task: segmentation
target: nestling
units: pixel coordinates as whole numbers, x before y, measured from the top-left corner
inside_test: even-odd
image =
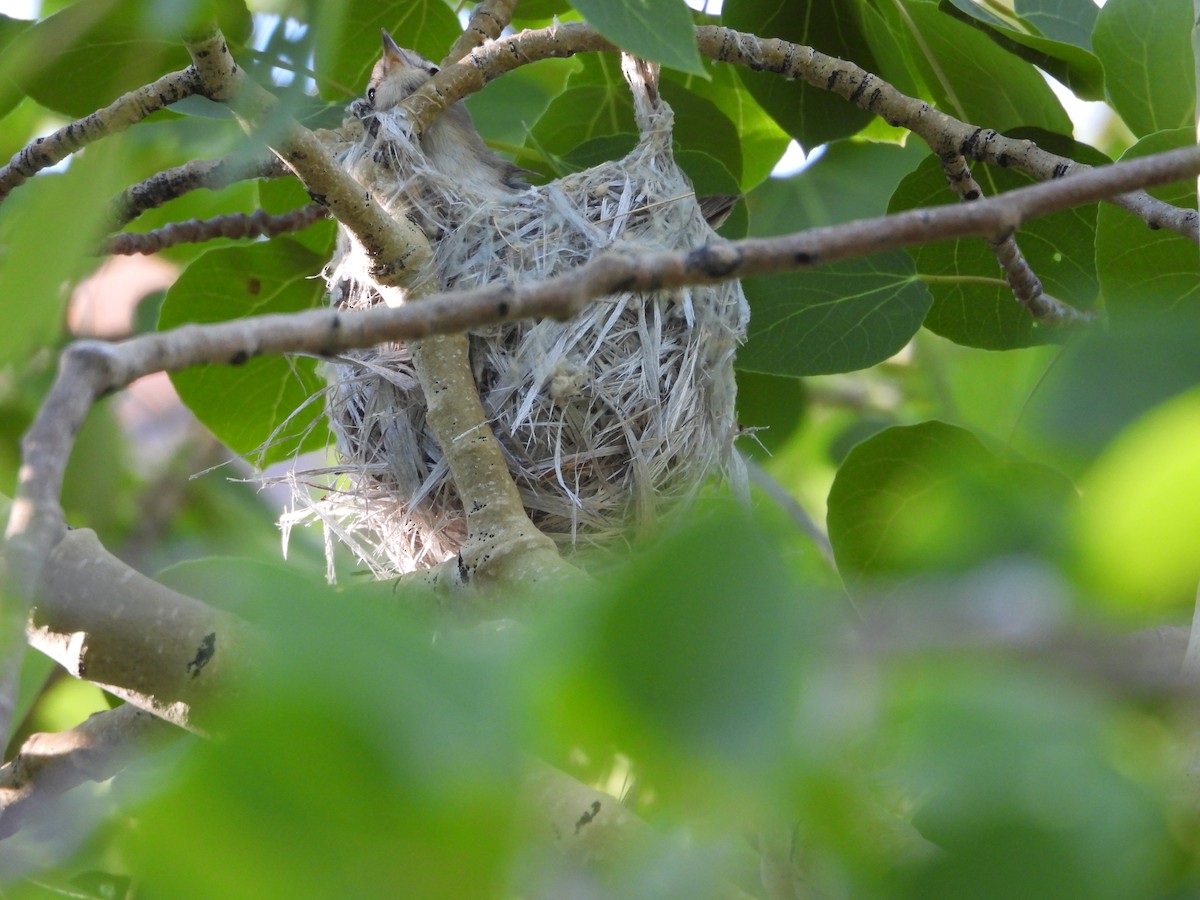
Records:
[[[421,148],[434,166],[443,174],[491,192],[498,188],[507,191],[520,191],[529,187],[524,178],[526,171],[497,155],[488,148],[476,130],[464,103],[460,101],[449,107],[424,132],[421,138]],[[376,112],[384,112],[395,107],[439,71],[437,66],[414,51],[399,47],[386,30],[382,30],[383,55],[373,68],[366,94],[367,105]]]

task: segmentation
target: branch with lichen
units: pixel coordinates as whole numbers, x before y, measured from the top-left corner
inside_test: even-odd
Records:
[[[916,98],[910,97],[851,61],[830,57],[809,47],[777,39],[768,39],[718,26],[697,26],[696,31],[699,52],[713,60],[746,66],[756,71],[768,71],[827,90],[897,126],[906,128],[923,139],[939,157],[953,153],[987,164],[1020,169],[1041,182],[1084,173],[1093,167],[1038,148],[1032,141],[1009,138],[993,130],[961,121]],[[587,23],[571,22],[514,34],[476,49],[458,63],[447,66],[403,102],[418,135],[445,108],[507,72],[539,59],[569,57],[581,52],[617,50]],[[1133,213],[1153,229],[1166,228],[1200,243],[1200,215],[1197,211],[1173,206],[1138,190],[1102,198]]]
[[[161,228],[146,232],[124,232],[106,237],[101,247],[101,253],[116,255],[151,254],[180,243],[201,243],[218,238],[241,239],[259,237],[271,237],[303,230],[328,217],[327,207],[313,203],[283,214],[273,215],[261,209],[251,213],[233,213],[203,220],[195,219],[171,223]]]
[[[275,178],[289,173],[280,160],[272,155],[245,157],[240,154],[209,160],[196,160],[162,171],[126,189],[110,202],[107,219],[113,229],[122,227],[146,212],[197,189],[219,190],[241,181],[257,178]]]
[[[475,6],[462,33],[447,53],[441,64],[445,65],[456,62],[476,47],[483,45],[500,37],[505,28],[510,24],[518,0],[484,0]]]
[[[48,136],[37,139],[14,155],[8,164],[0,169],[0,202],[13,190],[38,172],[56,164],[80,149],[102,138],[122,131],[153,113],[196,92],[198,88],[195,70],[190,68],[169,74],[152,83],[127,93],[103,109],[72,122]]]

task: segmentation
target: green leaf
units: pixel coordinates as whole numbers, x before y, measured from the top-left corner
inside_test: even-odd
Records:
[[[732,124],[740,140],[742,162],[741,190],[746,191],[767,178],[787,147],[790,138],[757,103],[742,82],[734,66],[719,64],[711,64],[705,60],[711,78],[706,79],[669,72],[665,73],[664,82],[675,81],[714,104]]]
[[[637,132],[631,100],[623,82],[613,85],[588,84],[569,88],[554,99],[532,130],[532,139],[547,151],[558,156],[564,156],[588,141],[598,137]]]
[[[879,70],[870,48],[859,27],[853,4],[837,0],[728,0],[722,10],[722,23],[729,27],[764,37],[778,38],[813,47],[825,54],[850,60],[871,72]],[[800,81],[790,81],[776,74],[754,72],[739,66],[738,74],[754,98],[784,130],[806,148],[814,148],[820,144],[857,133],[872,118],[871,114],[829,92]]]
[[[1092,47],[1092,34],[1100,10],[1092,0],[1015,0],[1014,8],[1017,15],[1035,27],[1044,35],[1054,40],[1072,44],[1090,51]]]
[[[1096,261],[1100,285],[1113,327],[1123,327],[1200,303],[1200,258],[1195,243],[1168,229],[1151,230],[1137,217],[1116,206],[1107,203],[1101,207],[1097,222]],[[1147,136],[1127,151],[1121,159],[1131,159],[1194,144],[1194,130],[1189,127]],[[1166,202],[1185,208],[1196,209],[1196,183],[1182,182],[1152,189],[1151,194]]]
[[[1013,349],[1060,339],[1061,333],[1038,327],[1031,314],[1017,303],[992,250],[983,239],[970,238],[923,245],[909,250],[919,274],[928,284],[934,302],[924,326],[960,344],[988,349]],[[1046,293],[1082,310],[1094,307],[1099,289],[1095,275],[1095,219],[1098,206],[1094,204],[1027,221],[1014,236],[1023,254],[1044,285]],[[929,155],[918,168],[901,182],[889,203],[889,212],[959,202],[948,188],[939,159]],[[1033,183],[1030,177],[1010,169],[995,169],[978,165],[973,170],[987,197]],[[1104,161],[1096,151],[1081,145],[1065,146],[1061,138],[1043,133],[1017,130],[1014,134],[1036,137],[1041,145],[1088,162]]]
[[[260,208],[271,214],[284,214],[303,207],[313,202],[300,181],[295,178],[260,179],[257,188]],[[333,254],[337,230],[335,222],[331,219],[318,222],[303,231],[292,234],[289,238],[306,247],[326,260]]]
[[[671,68],[701,76],[705,75],[697,48],[690,10],[682,0],[574,0],[573,5],[597,31],[624,50]]]
[[[1089,100],[1104,100],[1104,74],[1099,60],[1089,52],[1073,44],[1061,42],[1020,30],[1003,23],[997,24],[961,11],[957,4],[942,0],[939,8],[958,19],[977,28],[1002,49],[1042,69],[1063,83],[1081,98]],[[968,3],[974,11],[980,9]]]
[[[152,0],[81,0],[21,33],[5,51],[13,56],[13,72],[23,90],[44,106],[77,119],[114,102],[120,95],[189,65],[191,60],[180,36],[212,11],[208,3],[161,4]],[[225,0],[215,6],[226,37],[235,47],[250,34],[250,17],[243,1]]]
[[[399,45],[412,49],[437,64],[461,33],[461,26],[444,0],[392,0],[386,3],[375,0],[346,0],[346,2],[321,4],[315,7],[311,26],[315,31],[314,68],[321,75],[320,92],[327,99],[340,101],[364,93],[370,72],[382,53],[380,30],[386,28]]]
[[[734,177],[732,193],[737,193],[743,169],[741,141],[735,126],[713,102],[672,81],[663,81],[660,87],[661,93],[675,113],[673,138],[678,150],[698,151],[718,160]]]
[[[676,161],[692,183],[696,197],[700,198],[706,195],[738,194],[738,184],[730,171],[716,158],[698,150],[682,150],[676,153]],[[745,204],[739,201],[717,232],[729,241],[746,237],[749,222]]]
[[[747,343],[738,353],[736,364],[740,370],[794,376],[853,371],[879,363],[898,352],[919,329],[930,305],[929,291],[917,280],[911,259],[900,250],[861,259],[835,263],[813,271],[785,273],[748,279],[743,285],[752,311]]]
[[[1110,0],[1100,12],[1093,35],[1095,52],[1103,64],[1110,100],[1129,128],[1138,136],[1193,124],[1196,88],[1192,51],[1189,37],[1192,25],[1192,3],[1188,0],[1156,0],[1150,4],[1142,0]]]
[[[5,51],[9,44],[32,25],[31,21],[0,15],[0,119],[8,114],[22,99],[23,93],[16,80],[18,72],[18,60],[15,55]]]
[[[837,473],[828,499],[828,528],[839,569],[846,576],[904,575],[942,569],[963,570],[1000,556],[1041,551],[1053,546],[1061,516],[1075,491],[1063,476],[1046,467],[998,458],[971,432],[936,420],[914,425],[888,428],[854,447]]]
[[[928,151],[922,142],[914,140],[903,146],[848,139],[831,143],[801,171],[787,178],[771,178],[757,187],[748,197],[752,221],[752,232],[756,237],[790,233],[804,228],[835,224],[883,215],[887,212],[887,200],[903,177],[911,172]]]
[[[298,451],[326,446],[328,435],[322,422],[323,402],[310,400],[325,387],[313,360],[305,358],[256,357],[239,364],[199,366],[171,374],[172,381],[183,402],[222,442],[241,455],[256,453],[255,461],[261,465],[290,457]],[[160,314],[159,329],[165,330],[189,323],[223,322],[251,315],[292,312],[319,306],[325,288],[317,276],[326,259],[285,237],[268,242],[209,251],[189,266],[168,292]]]
[[[977,29],[939,10],[936,0],[904,0],[900,8],[885,4],[880,11],[888,18],[891,38],[904,44],[906,58],[924,83],[928,94],[943,111],[964,121],[1004,132],[1020,126],[1032,126],[1063,134],[1071,134],[1071,122],[1050,87],[1030,65],[1002,50]],[[889,70],[884,77],[892,78]]]

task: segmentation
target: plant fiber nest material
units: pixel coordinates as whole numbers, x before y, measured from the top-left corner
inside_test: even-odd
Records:
[[[612,544],[653,525],[665,510],[693,499],[707,478],[719,472],[740,488],[746,477],[732,445],[736,434],[733,355],[745,334],[749,310],[738,282],[650,293],[622,293],[595,301],[573,320],[508,323],[471,332],[470,358],[481,401],[533,523],[565,549]],[[433,276],[440,291],[550,277],[603,252],[694,248],[715,240],[671,151],[672,111],[656,92],[656,69],[627,57],[624,67],[634,95],[640,140],[629,155],[535,188],[480,190],[439,173],[414,141],[400,109],[373,114],[369,126],[339,161],[395,215],[407,215],[425,231],[434,249]],[[466,520],[440,446],[426,426],[424,398],[407,348],[395,343],[346,354],[328,367],[327,414],[341,454],[338,465],[324,471],[323,497],[301,490],[282,527],[317,518],[383,578],[436,564],[456,554],[466,537]],[[344,231],[326,273],[332,305],[357,310],[383,301],[369,281],[365,252]]]

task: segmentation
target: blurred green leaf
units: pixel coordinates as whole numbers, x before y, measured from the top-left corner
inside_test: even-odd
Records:
[[[108,196],[133,179],[121,148],[112,144],[97,146],[75,160],[65,173],[44,173],[16,189],[0,208],[0,284],[5,285],[0,297],[0,314],[8,324],[0,333],[0,359],[23,367],[32,352],[59,344],[71,283],[99,264],[92,252],[99,245]],[[30,264],[52,258],[54,264]]]
[[[313,201],[297,178],[260,179],[257,186],[260,207],[271,214],[283,214],[306,206]],[[336,223],[332,218],[318,222],[303,231],[292,234],[289,239],[301,244],[320,256],[327,259],[332,256],[336,237]]]
[[[1064,680],[1012,666],[950,660],[909,666],[907,673],[895,673],[892,692],[896,720],[903,723],[900,758],[893,775],[908,783],[921,805],[914,820],[923,833],[943,848],[925,864],[909,866],[898,874],[898,897],[1068,897],[1111,898],[1170,895],[1170,859],[1164,848],[1170,842],[1159,796],[1122,770],[1126,763],[1113,752],[1111,735],[1119,725],[1099,697]]]
[[[727,0],[722,9],[722,23],[728,27],[765,37],[778,38],[811,47],[827,55],[851,60],[871,72],[879,71],[871,50],[861,31],[854,10],[856,4],[829,0]],[[756,100],[783,129],[807,149],[857,133],[873,115],[858,108],[830,92],[800,81],[791,81],[772,73],[755,72],[738,66],[738,75]]]
[[[506,879],[519,760],[511,734],[514,717],[497,664],[481,654],[438,652],[410,621],[379,601],[351,602],[314,584],[305,590],[290,582],[287,592],[275,591],[267,633],[272,637],[264,658],[222,722],[223,740],[196,743],[158,796],[139,805],[139,828],[129,849],[147,890],[180,898],[226,896],[330,898],[387,894],[427,898],[483,897],[499,894]],[[243,583],[234,577],[226,589],[237,592]]]
[[[323,402],[310,400],[325,387],[313,360],[306,358],[258,357],[225,365],[212,364],[172,373],[172,381],[182,400],[209,429],[237,454],[254,454],[259,465],[289,457],[300,450],[324,447],[329,437],[323,422]],[[320,305],[324,284],[316,277],[326,260],[288,238],[278,238],[269,242],[209,251],[190,265],[169,290],[158,319],[160,331],[191,323],[221,322],[253,315],[299,311]]]
[[[980,238],[969,238],[923,245],[909,250],[921,278],[927,282],[934,303],[924,325],[932,331],[964,345],[990,349],[1011,349],[1062,339],[1062,332],[1038,327],[1032,316],[1017,302],[990,247]],[[1092,309],[1099,291],[1095,273],[1095,220],[1098,204],[1094,204],[1027,221],[1014,236],[1024,257],[1041,280],[1046,293],[1079,309]],[[940,161],[931,154],[898,186],[889,203],[889,212],[960,202],[948,187]],[[1034,183],[1033,178],[1009,169],[997,169],[978,165],[973,168],[985,196],[992,196]],[[1017,135],[1037,138],[1040,145],[1094,164],[1105,160],[1096,151],[1078,145],[1064,147],[1049,134],[1018,130]]]
[[[769,760],[786,748],[798,657],[803,647],[799,601],[765,534],[757,533],[749,518],[728,510],[720,518],[712,516],[666,541],[609,583],[614,597],[598,625],[595,661],[647,728],[663,729],[681,744],[701,752],[716,751],[743,764]]]
[[[1150,4],[1139,0],[1109,0],[1100,12],[1093,35],[1095,52],[1104,66],[1107,89],[1112,104],[1135,135],[1142,136],[1153,132],[1193,125],[1196,96],[1195,74],[1189,37],[1193,16],[1190,0],[1158,0]]]
[[[1017,14],[1051,39],[1073,44],[1086,50],[1092,50],[1092,34],[1099,12],[1098,6],[1091,0],[1015,0],[1014,9]]]
[[[700,62],[690,10],[682,0],[574,0],[573,5],[596,30],[613,43],[638,56],[678,70],[704,76],[706,72]]]
[[[879,363],[902,349],[920,327],[930,306],[929,292],[918,279],[907,254],[897,251],[829,265],[814,270],[755,277],[743,284],[752,312],[747,344],[739,351],[736,363],[740,370],[793,376],[852,371]]]
[[[738,191],[737,181],[733,174],[715,157],[698,150],[682,150],[676,153],[676,161],[691,181],[697,199],[709,195],[736,195]],[[728,218],[717,231],[723,237],[732,241],[745,237],[748,227],[748,218],[744,203],[738,202],[730,213]]]
[[[5,49],[13,58],[13,74],[23,90],[44,106],[77,119],[114,102],[119,96],[191,63],[181,35],[214,13],[226,37],[235,48],[250,35],[250,16],[242,0],[229,0],[179,3],[156,0],[80,0],[23,32]]]
[[[1089,52],[1074,44],[1057,41],[1013,27],[1006,23],[996,23],[974,15],[974,11],[981,8],[968,3],[959,4],[941,0],[938,8],[979,29],[1002,49],[1041,68],[1064,84],[1080,97],[1089,100],[1104,100],[1104,74],[1099,60]],[[970,7],[972,14],[960,12],[960,6]]]
[[[399,46],[412,49],[437,64],[461,33],[461,27],[445,0],[347,0],[343,2],[314,5],[311,27],[315,30],[314,67],[319,74],[321,97],[339,102],[364,93],[370,72],[382,54],[381,29],[387,29]]]
[[[1000,459],[969,431],[936,421],[887,429],[855,446],[837,473],[828,500],[828,530],[840,571],[847,577],[902,575],[947,569],[959,570],[1005,555],[1042,552],[1053,547],[1058,536],[1058,522],[1075,492],[1069,481],[1051,469],[1026,462]]]
[[[1123,430],[1087,473],[1081,484],[1082,497],[1076,529],[1078,577],[1094,595],[1138,616],[1167,607],[1183,612],[1193,607],[1200,578],[1200,557],[1196,552],[1194,537],[1200,529],[1200,459],[1195,452],[1200,443],[1200,392],[1195,388],[1161,405]]]

